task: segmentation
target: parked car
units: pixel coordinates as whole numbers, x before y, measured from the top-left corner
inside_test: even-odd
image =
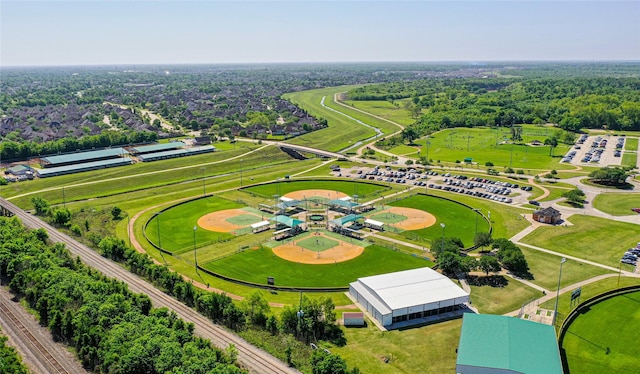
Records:
[[[540,203],[538,201],[532,200],[528,202],[530,203],[529,204],[536,206],[540,206]]]

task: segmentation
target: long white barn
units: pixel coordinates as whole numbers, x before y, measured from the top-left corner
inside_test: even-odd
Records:
[[[365,308],[368,313],[385,327],[397,323],[435,316],[435,320],[440,314],[452,312],[460,308],[469,301],[469,294],[445,276],[429,268],[425,267],[416,269],[361,278],[350,284],[350,295]]]

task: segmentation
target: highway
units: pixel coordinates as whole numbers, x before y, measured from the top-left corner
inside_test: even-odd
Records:
[[[121,280],[128,284],[130,291],[149,295],[154,307],[166,307],[176,312],[179,317],[186,321],[194,323],[196,334],[211,341],[214,345],[223,349],[233,344],[238,352],[238,361],[241,366],[255,373],[298,373],[298,371],[287,366],[287,365],[266,352],[252,345],[233,333],[226,330],[177,300],[159,290],[153,285],[131,273],[116,263],[103,257],[91,249],[57,230],[40,219],[26,212],[0,197],[0,206],[10,211],[22,221],[25,226],[31,229],[43,228],[48,232],[50,241],[64,243],[73,256],[79,256],[83,263],[95,269],[112,278]]]

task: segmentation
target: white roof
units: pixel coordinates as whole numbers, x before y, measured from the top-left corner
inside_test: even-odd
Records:
[[[383,222],[371,219],[366,219],[363,223],[371,225],[381,227],[385,224]]]
[[[456,303],[462,303],[468,301],[469,294],[462,289],[447,277],[429,268],[425,267],[416,269],[361,278],[350,284],[359,292],[366,288],[367,292],[362,293],[370,303],[381,308],[376,307],[381,313],[385,314],[398,309],[432,303],[447,300],[457,299]]]
[[[268,221],[260,221],[262,222],[258,222],[251,225],[251,228],[258,228],[269,225],[271,223]]]
[[[294,199],[282,196],[281,198],[280,196],[280,200],[284,202],[294,201]]]
[[[340,198],[338,200],[346,201],[350,201],[352,198],[348,196]]]

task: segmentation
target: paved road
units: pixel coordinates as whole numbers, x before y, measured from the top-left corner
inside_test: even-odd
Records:
[[[67,236],[41,220],[5,200],[0,197],[0,205],[14,213],[23,223],[27,227],[32,229],[43,228],[48,232],[50,241],[64,243],[73,256],[79,256],[84,263],[109,277],[121,280],[128,284],[130,291],[147,294],[155,307],[166,307],[176,312],[178,316],[186,321],[194,323],[196,334],[211,341],[215,345],[223,349],[232,344],[238,349],[238,360],[242,366],[256,373],[298,373],[298,371],[291,368],[266,352],[257,348],[236,335],[215,324],[197,312],[157,289],[153,285],[131,273],[114,262],[106,259],[88,247]]]

